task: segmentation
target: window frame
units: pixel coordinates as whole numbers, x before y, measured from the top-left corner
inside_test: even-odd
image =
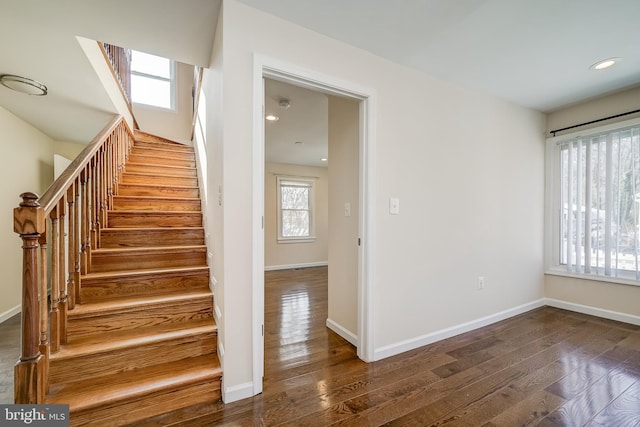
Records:
[[[562,228],[561,219],[563,209],[561,205],[562,178],[561,161],[561,142],[582,137],[584,138],[607,133],[611,133],[633,127],[640,127],[640,118],[617,122],[612,124],[594,127],[588,129],[548,138],[546,142],[545,163],[545,233],[544,258],[545,274],[612,283],[636,286],[640,286],[640,279],[636,279],[634,270],[616,270],[616,276],[606,276],[602,274],[569,271],[566,264],[561,264],[561,232]]]
[[[306,177],[298,177],[283,175],[276,175],[276,190],[277,194],[276,198],[277,220],[277,243],[310,243],[316,241],[315,230],[315,179]],[[283,236],[282,193],[282,182],[297,182],[305,185],[309,190],[308,204],[309,222],[309,236]]]
[[[133,59],[131,66],[130,73],[132,77],[135,76],[151,80],[156,80],[169,83],[170,93],[170,106],[168,107],[136,101],[134,101],[132,95],[132,103],[151,108],[155,108],[167,111],[176,111],[176,86],[177,70],[176,63],[173,59],[162,57],[158,55],[150,54],[145,52],[132,50],[132,58],[135,51],[136,52],[169,60],[169,78],[159,75],[146,73],[134,70],[133,65]]]

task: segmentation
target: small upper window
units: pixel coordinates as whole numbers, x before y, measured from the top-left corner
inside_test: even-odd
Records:
[[[313,210],[314,204],[314,182],[310,179],[301,179],[277,176],[278,196],[278,241],[282,243],[285,242],[309,242],[315,240],[314,231],[314,214]]]
[[[175,109],[174,61],[169,59],[145,53],[132,50],[131,67],[131,94],[133,102],[168,109]]]

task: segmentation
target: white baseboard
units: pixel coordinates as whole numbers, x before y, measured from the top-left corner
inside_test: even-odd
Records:
[[[269,266],[265,266],[264,269],[266,271],[283,270],[287,269],[302,268],[314,267],[327,266],[329,262],[325,261],[319,262],[303,263],[295,264],[279,265]]]
[[[21,305],[18,305],[2,313],[0,313],[0,323],[1,323],[17,314],[21,312]]]
[[[326,319],[326,326],[333,331],[339,335],[353,345],[357,347],[358,341],[357,335],[354,334],[350,331],[344,328],[337,323],[330,319]]]
[[[421,347],[442,340],[486,326],[546,305],[544,299],[540,299],[535,301],[509,309],[478,319],[448,328],[418,337],[379,348],[374,351],[374,360],[379,360]]]
[[[231,403],[240,400],[254,396],[253,389],[253,383],[249,382],[230,387],[225,387],[224,382],[224,378],[223,376],[222,387],[222,399],[225,404]]]
[[[622,322],[636,325],[640,325],[640,316],[633,315],[604,309],[596,307],[583,305],[565,301],[549,298],[545,298],[545,304],[549,306],[599,317]]]

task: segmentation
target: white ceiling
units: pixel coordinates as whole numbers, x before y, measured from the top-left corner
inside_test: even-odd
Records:
[[[640,84],[640,0],[285,0],[239,0],[244,3],[428,74],[545,112]],[[171,58],[185,63],[207,66],[209,62],[221,0],[5,0],[0,18],[0,74],[20,74],[44,82],[50,90],[47,97],[31,97],[16,93],[0,86],[0,105],[57,140],[84,142],[91,140],[116,111],[79,46],[75,36],[99,40]],[[283,142],[307,141],[305,148],[316,147],[309,157],[316,162],[320,152],[312,135],[297,133],[310,128],[284,130],[287,122],[283,114],[279,131],[289,133],[275,138]],[[614,56],[623,58],[621,62],[607,71],[595,72],[587,68],[596,61]],[[293,106],[300,107],[306,97],[291,93]],[[299,114],[292,107],[286,114]]]
[[[322,167],[327,167],[328,163],[320,160],[328,157],[328,98],[325,94],[265,78],[265,115],[273,114],[280,118],[276,121],[265,121],[265,161],[271,162],[295,164]],[[289,108],[283,108],[279,102],[284,99],[289,100]]]
[[[79,142],[88,142],[102,129],[116,111],[77,41],[76,35],[167,57],[190,64],[208,66],[210,58],[221,0],[28,0],[13,1],[3,0],[0,18],[0,74],[18,74],[43,82],[49,88],[49,95],[42,97],[26,96],[0,86],[0,105],[56,140]]]
[[[640,84],[640,0],[634,0],[375,0],[239,0],[244,3],[401,64],[417,69],[436,77],[479,90],[530,108],[548,112],[588,99],[628,88]],[[587,68],[598,60],[619,56],[623,60],[611,69],[598,73]]]

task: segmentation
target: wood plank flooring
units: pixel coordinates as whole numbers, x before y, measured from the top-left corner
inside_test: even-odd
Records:
[[[351,345],[326,328],[327,306],[327,268],[320,268],[266,272],[265,277],[265,377],[263,395],[205,410],[213,412],[177,424],[187,426],[329,426],[428,426],[432,425],[461,426],[640,426],[640,327],[547,307],[535,310],[499,323],[370,364],[358,360]]]
[[[535,310],[499,323],[370,364],[357,360],[354,347],[326,328],[327,268],[320,268],[266,272],[265,277],[265,377],[263,394],[234,403],[206,405],[149,422],[143,425],[221,426],[380,426],[531,426],[640,426],[640,327],[547,307]]]

